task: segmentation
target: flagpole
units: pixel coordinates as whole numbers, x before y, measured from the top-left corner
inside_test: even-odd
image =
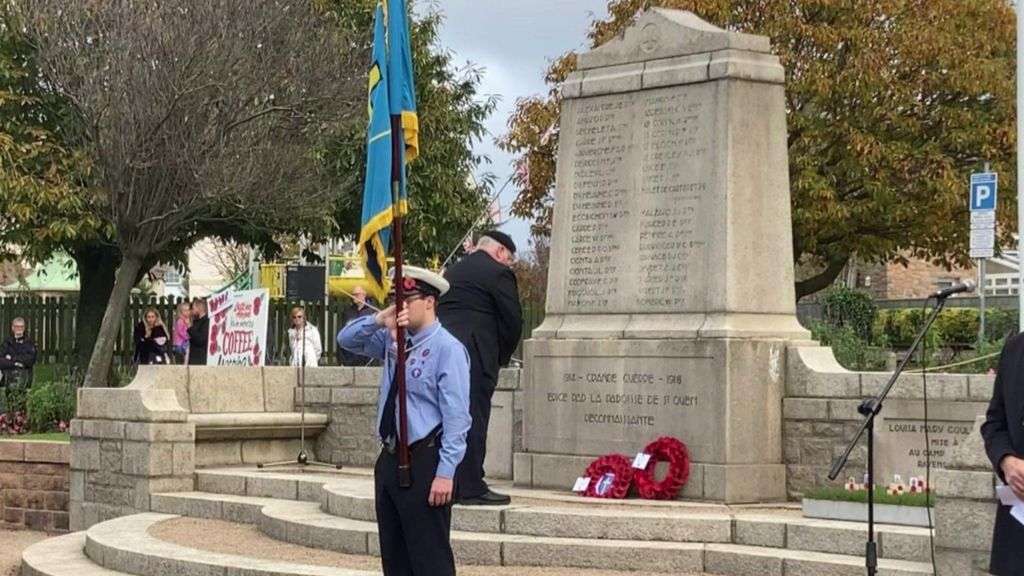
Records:
[[[401,115],[391,115],[391,133],[392,155],[391,178],[393,221],[392,229],[395,266],[394,282],[396,314],[404,308],[405,298],[403,282],[403,217],[401,207],[401,190],[403,174],[403,137]],[[412,486],[408,433],[406,374],[406,347],[405,330],[403,326],[396,325],[396,342],[397,352],[395,382],[399,404],[399,432],[398,451],[399,461],[398,470],[400,487],[407,488]]]

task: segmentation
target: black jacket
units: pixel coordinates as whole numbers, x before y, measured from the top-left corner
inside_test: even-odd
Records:
[[[200,318],[195,318],[188,330],[189,340],[189,354],[188,365],[206,365],[207,361],[207,356],[209,333],[209,316],[204,316]]]
[[[1024,337],[1019,334],[1008,340],[1001,354],[992,398],[987,413],[986,421],[981,430],[987,453],[998,475],[1002,478],[1002,472],[999,467],[1003,458],[1009,454],[1024,458]],[[1009,507],[999,505],[994,532],[990,572],[997,576],[1024,576],[1024,527],[1009,515]]]
[[[9,336],[0,347],[0,371],[4,372],[3,382],[8,383],[15,379],[15,374],[22,370],[21,375],[26,375],[30,382],[32,370],[37,358],[37,348],[27,333],[22,339],[15,339],[13,335]]]
[[[169,335],[163,326],[155,326],[147,337],[145,331],[145,325],[142,321],[136,325],[134,332],[135,352],[134,359],[136,364],[146,365],[157,364],[169,364],[168,352],[171,346]],[[159,337],[165,339],[163,344],[156,342]]]
[[[474,381],[481,377],[485,386],[492,387],[496,385],[500,366],[507,365],[518,344],[522,329],[522,314],[516,277],[510,268],[496,261],[483,251],[476,251],[464,257],[446,271],[444,275],[451,288],[441,299],[438,311],[442,325],[467,347],[471,362],[471,376]]]

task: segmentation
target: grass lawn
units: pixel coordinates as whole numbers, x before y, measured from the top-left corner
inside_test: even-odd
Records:
[[[867,492],[863,490],[853,492],[840,488],[827,487],[807,491],[804,495],[805,499],[858,502],[867,503]],[[920,493],[913,494],[907,493],[897,496],[887,494],[885,487],[875,487],[875,504],[883,504],[922,507],[933,505],[932,498]]]
[[[21,435],[4,436],[0,436],[0,441],[21,441],[40,442],[45,441],[62,442],[66,443],[70,441],[69,433],[65,432],[50,432],[46,433],[33,433]]]

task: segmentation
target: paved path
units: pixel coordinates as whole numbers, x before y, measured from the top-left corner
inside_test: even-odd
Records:
[[[21,553],[26,547],[48,537],[45,533],[29,531],[0,530],[0,572],[0,576],[16,576],[19,572]]]

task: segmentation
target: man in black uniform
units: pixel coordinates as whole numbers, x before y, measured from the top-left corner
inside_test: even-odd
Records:
[[[1008,340],[1001,354],[992,398],[987,413],[986,421],[981,430],[988,456],[994,467],[996,473],[1013,491],[1019,499],[1024,500],[1024,373],[1019,368],[1024,357],[1024,338],[1019,334]],[[1010,507],[999,505],[997,512],[992,547],[990,571],[994,576],[1024,576],[1024,526],[1011,516]]]
[[[456,490],[458,503],[464,505],[504,505],[510,502],[510,497],[491,491],[484,479],[484,464],[491,402],[496,386],[500,366],[508,364],[520,338],[522,327],[522,314],[516,278],[510,267],[517,249],[510,236],[499,231],[482,233],[475,250],[445,271],[445,277],[451,288],[441,299],[438,312],[442,323],[468,350],[471,361],[471,384],[470,405],[472,424],[467,440],[467,451],[457,474]]]

